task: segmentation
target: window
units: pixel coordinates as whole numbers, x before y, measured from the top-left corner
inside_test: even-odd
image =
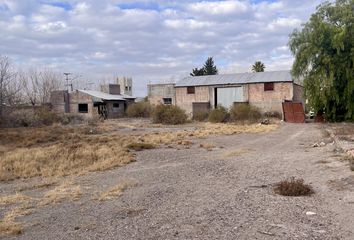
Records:
[[[78,112],[81,113],[88,113],[88,104],[78,104]]]
[[[120,107],[119,103],[113,103],[113,108],[119,108]]]
[[[172,98],[163,98],[163,103],[166,105],[171,105],[172,103]]]
[[[274,83],[272,82],[268,83],[264,83],[264,91],[273,91],[274,89]]]
[[[129,89],[129,87],[127,86],[125,86],[125,91],[128,91]]]
[[[195,87],[193,86],[191,87],[187,87],[187,94],[195,94]]]

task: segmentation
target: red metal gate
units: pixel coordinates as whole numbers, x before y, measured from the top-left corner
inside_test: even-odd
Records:
[[[286,101],[282,103],[283,109],[284,121],[292,123],[304,123],[305,121],[305,116],[304,109],[302,103],[296,102]]]

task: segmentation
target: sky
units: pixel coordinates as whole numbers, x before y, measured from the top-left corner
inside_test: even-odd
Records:
[[[109,82],[119,76],[128,76],[133,78],[133,88],[135,96],[145,96],[147,92],[146,84],[150,83],[175,82],[189,75],[193,68],[201,67],[207,58],[212,56],[221,74],[227,73],[250,72],[252,64],[256,61],[262,61],[266,67],[266,71],[291,69],[293,57],[287,45],[290,33],[307,21],[318,5],[324,1],[318,0],[213,0],[206,1],[180,0],[165,1],[161,0],[91,0],[87,1],[73,0],[0,0],[0,55],[9,56],[15,64],[21,67],[46,67],[62,73],[70,72],[82,83],[80,88],[96,88],[99,82]]]

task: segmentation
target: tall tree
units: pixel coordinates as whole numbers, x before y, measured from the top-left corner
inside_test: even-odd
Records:
[[[204,66],[203,67],[199,69],[200,68],[194,68],[190,74],[192,76],[197,76],[210,75],[214,75],[218,74],[218,70],[214,63],[213,58],[211,57],[209,57],[204,64]]]
[[[214,63],[213,58],[211,57],[209,57],[204,64],[203,68],[204,68],[205,75],[216,75],[218,74],[218,70]]]
[[[264,72],[266,67],[265,66],[261,61],[256,61],[252,67],[252,71],[255,72]]]
[[[201,76],[205,75],[204,68],[199,68],[201,69],[195,68],[191,71],[193,72],[189,74],[192,76]]]
[[[302,78],[304,82],[304,92],[310,106],[316,111],[324,111],[326,115],[327,119],[335,121],[342,120],[354,120],[354,16],[354,0],[336,0],[334,3],[327,2],[319,6],[308,22],[304,25],[302,30],[294,30],[290,37],[289,44],[291,50],[295,57],[295,61],[292,69],[292,73],[295,77]]]

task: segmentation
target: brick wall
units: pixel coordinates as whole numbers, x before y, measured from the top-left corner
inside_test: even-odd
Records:
[[[262,112],[275,111],[282,113],[282,104],[283,100],[293,100],[293,83],[274,83],[274,91],[264,91],[264,83],[259,83],[255,84],[248,84],[248,102],[253,105],[259,107]]]

